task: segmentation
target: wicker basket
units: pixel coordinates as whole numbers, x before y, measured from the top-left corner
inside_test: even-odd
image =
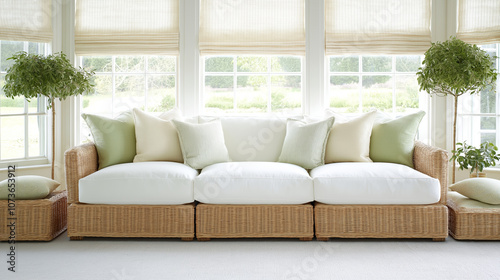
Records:
[[[448,204],[449,210],[449,230],[452,237],[459,240],[500,240],[500,207],[496,208],[489,208],[463,207],[461,205],[461,201],[470,200],[457,193],[449,194]]]
[[[15,241],[50,241],[66,230],[67,222],[67,191],[54,192],[44,199],[32,200],[19,200],[15,201],[16,224],[15,231]],[[7,225],[11,222],[9,213],[7,199],[0,201],[0,219],[1,223],[0,230],[0,240],[7,241],[11,236],[11,230]]]
[[[298,238],[302,240],[310,240],[314,237],[313,222],[313,208],[312,204],[293,205],[216,205],[199,203],[196,208],[196,235],[198,240],[208,240],[211,238],[266,238],[270,237],[277,238]]]

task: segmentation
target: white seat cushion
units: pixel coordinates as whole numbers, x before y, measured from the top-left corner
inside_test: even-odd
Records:
[[[388,163],[334,163],[318,167],[310,171],[314,184],[315,200],[322,203],[329,204],[431,204],[440,201],[440,184],[438,180],[404,165]]]
[[[194,202],[193,191],[193,180],[198,175],[197,171],[181,163],[169,162],[139,162],[135,163],[130,163],[114,165],[100,170],[79,180],[79,201],[83,203],[96,204],[136,204],[159,205],[176,205]]]
[[[230,162],[228,163],[220,163],[209,166],[203,169],[200,175],[195,179],[194,186],[194,192],[195,200],[203,203],[218,204],[301,204],[313,201],[313,191],[312,180],[306,170],[298,166],[286,163],[268,162]]]

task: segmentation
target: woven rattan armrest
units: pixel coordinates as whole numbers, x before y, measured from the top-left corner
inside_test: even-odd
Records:
[[[440,181],[441,189],[441,196],[440,203],[444,204],[446,203],[446,199],[448,184],[448,154],[445,150],[425,144],[419,141],[416,141],[414,149],[414,154],[413,158],[414,164],[414,168],[418,171],[437,179]]]
[[[78,183],[80,179],[98,170],[98,157],[96,148],[93,143],[87,143],[74,147],[70,149],[65,152],[65,161],[66,183],[68,194],[68,203],[75,203],[79,202],[79,196]]]

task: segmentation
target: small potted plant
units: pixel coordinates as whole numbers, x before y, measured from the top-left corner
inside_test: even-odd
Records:
[[[485,177],[485,173],[482,173],[483,169],[491,166],[495,166],[497,161],[500,160],[500,157],[497,153],[498,148],[493,143],[487,142],[482,143],[479,148],[469,145],[465,141],[462,143],[457,143],[457,149],[452,151],[453,155],[450,160],[455,160],[459,165],[459,170],[468,169],[471,167],[470,173],[470,177]],[[476,172],[473,174],[474,170]]]

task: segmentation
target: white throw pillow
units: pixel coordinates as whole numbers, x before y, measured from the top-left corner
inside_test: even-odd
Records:
[[[324,164],[325,152],[325,148],[329,131],[334,121],[334,117],[331,117],[325,120],[313,123],[308,123],[302,120],[289,119],[287,122],[287,129],[281,153],[278,161],[280,162],[296,164],[306,169],[311,169]]]
[[[340,162],[372,162],[369,156],[370,148],[370,138],[376,114],[376,110],[354,118],[349,119],[336,113],[330,112],[329,114],[333,115],[336,120],[331,129],[326,146],[325,157],[325,163]]]
[[[201,124],[195,124],[176,120],[172,120],[176,127],[178,132],[178,136],[180,141],[184,163],[195,169],[202,169],[207,166],[217,163],[226,162],[230,161],[227,149],[225,145],[224,136],[220,120],[216,120]]]
[[[183,159],[177,131],[171,120],[180,117],[180,113],[178,109],[175,109],[164,113],[158,117],[146,113],[136,108],[133,109],[135,124],[136,146],[136,155],[133,161],[135,162],[154,161],[164,161],[183,162]]]
[[[480,201],[484,203],[493,204],[500,204],[500,180],[493,179],[489,178],[469,178],[451,185],[450,189],[459,193],[469,198]]]

